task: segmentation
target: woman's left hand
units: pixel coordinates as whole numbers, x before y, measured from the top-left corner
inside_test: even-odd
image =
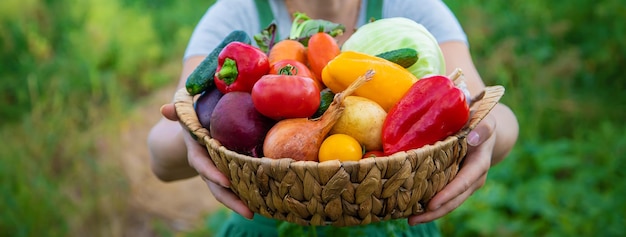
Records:
[[[484,185],[486,180],[488,171],[491,166],[491,160],[496,139],[495,126],[496,128],[496,118],[489,113],[468,135],[468,152],[456,177],[442,190],[431,199],[424,213],[412,216],[408,218],[408,224],[414,225],[433,221],[451,212],[458,207],[470,196],[478,189]]]

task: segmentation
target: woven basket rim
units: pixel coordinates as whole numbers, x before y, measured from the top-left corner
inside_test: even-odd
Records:
[[[213,149],[223,152],[229,156],[234,157],[245,162],[256,164],[270,163],[275,162],[287,162],[291,165],[303,165],[316,166],[322,163],[327,164],[334,162],[338,163],[343,167],[358,166],[364,162],[375,162],[376,160],[387,159],[405,159],[408,153],[430,153],[434,150],[437,150],[441,147],[448,146],[456,142],[468,133],[467,131],[460,131],[459,133],[449,136],[445,140],[439,141],[434,144],[429,144],[417,149],[413,149],[406,151],[401,151],[388,156],[372,157],[363,158],[358,161],[347,161],[331,160],[322,162],[314,161],[308,161],[296,160],[292,158],[280,158],[258,157],[254,157],[238,153],[228,149],[220,144],[217,140],[208,136],[204,136],[203,141],[204,145],[209,146]]]

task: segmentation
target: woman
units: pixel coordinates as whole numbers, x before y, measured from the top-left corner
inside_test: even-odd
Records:
[[[293,13],[302,12],[315,19],[322,19],[346,25],[346,32],[337,38],[340,45],[360,26],[366,23],[370,16],[377,18],[400,17],[410,18],[423,25],[435,36],[443,53],[447,69],[463,68],[468,87],[472,95],[478,94],[485,86],[472,62],[466,37],[457,20],[441,0],[317,0],[268,0],[264,1],[242,0],[222,0],[216,2],[206,13],[194,31],[186,52],[179,87],[183,87],[187,77],[204,58],[227,34],[236,29],[243,30],[252,36],[268,25],[267,19],[276,19],[279,35],[284,36],[288,35]],[[222,234],[234,234],[233,230],[245,230],[247,226],[254,226],[249,234],[259,231],[269,237],[277,234],[273,221],[252,213],[228,188],[229,182],[225,176],[217,170],[208,156],[206,150],[181,129],[172,104],[166,104],[161,109],[164,118],[154,126],[149,136],[148,143],[151,151],[153,172],[163,181],[172,181],[191,177],[200,174],[217,200],[237,213],[228,221]],[[464,163],[455,179],[431,200],[425,213],[409,217],[407,222],[411,227],[406,232],[415,235],[430,235],[438,233],[433,221],[452,211],[460,205],[476,190],[484,185],[489,168],[499,162],[509,153],[517,139],[518,131],[518,124],[515,116],[509,108],[499,103],[482,122],[468,135],[469,151]],[[376,230],[366,230],[369,235],[376,234]],[[387,234],[379,231],[381,236]]]

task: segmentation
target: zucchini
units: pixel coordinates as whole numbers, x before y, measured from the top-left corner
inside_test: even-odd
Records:
[[[397,64],[405,68],[407,68],[411,66],[417,62],[419,58],[418,56],[418,52],[414,49],[410,48],[402,48],[398,49],[389,51],[376,55],[376,56],[387,60]]]
[[[225,37],[221,43],[199,64],[189,76],[186,81],[186,89],[190,95],[195,95],[207,90],[215,86],[214,81],[214,75],[216,72],[218,61],[218,55],[227,44],[236,41],[251,44],[251,40],[246,32],[239,30],[235,30]]]

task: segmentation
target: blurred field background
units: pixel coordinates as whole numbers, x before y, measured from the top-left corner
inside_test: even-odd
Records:
[[[210,236],[212,224],[204,224],[204,216],[219,209],[200,180],[191,180],[170,184],[159,183],[149,172],[145,138],[148,128],[159,118],[158,107],[171,98],[180,69],[183,50],[194,26],[212,1],[186,0],[173,1],[157,0],[100,0],[82,1],[0,0],[0,236]],[[508,89],[502,101],[516,111],[521,127],[519,142],[509,157],[491,170],[486,185],[455,211],[438,222],[445,236],[624,236],[626,223],[626,123],[626,81],[623,70],[626,65],[626,6],[622,0],[573,0],[566,3],[534,0],[490,1],[469,0],[465,1],[445,1],[457,15],[468,34],[476,65],[487,84],[502,84]]]

